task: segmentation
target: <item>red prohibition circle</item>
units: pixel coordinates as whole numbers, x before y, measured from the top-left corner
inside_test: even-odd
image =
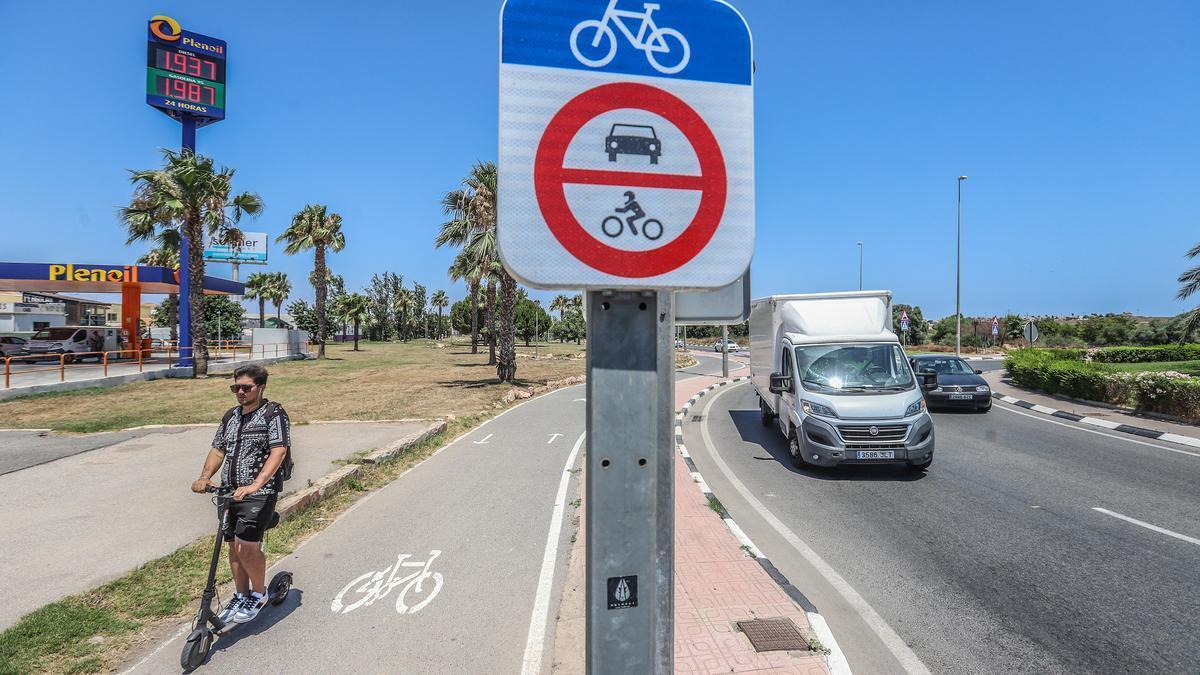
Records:
[[[699,254],[712,238],[723,216],[727,195],[726,167],[718,142],[700,115],[683,100],[657,87],[634,83],[611,83],[585,91],[572,99],[555,114],[545,129],[537,150],[534,167],[534,183],[539,207],[548,226],[558,241],[580,261],[601,272],[628,278],[652,277],[678,269]],[[652,187],[701,191],[701,198],[696,214],[683,232],[663,246],[643,251],[629,251],[609,246],[586,231],[569,208],[565,192],[567,183],[624,187]],[[584,124],[602,114],[617,109],[640,109],[659,115],[675,125],[691,143],[699,161],[700,176],[691,175],[568,168],[563,165],[569,144]]]

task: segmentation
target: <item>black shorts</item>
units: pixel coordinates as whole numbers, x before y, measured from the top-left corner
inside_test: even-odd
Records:
[[[263,536],[268,527],[272,517],[277,499],[276,494],[263,498],[257,498],[249,497],[239,502],[230,500],[220,500],[218,508],[218,518],[222,519],[225,507],[230,509],[228,520],[223,531],[224,539],[229,542],[235,537],[243,541],[252,542],[262,541]]]

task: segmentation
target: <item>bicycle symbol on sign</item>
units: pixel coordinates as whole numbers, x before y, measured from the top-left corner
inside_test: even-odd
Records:
[[[443,587],[443,577],[440,573],[429,571],[433,561],[440,556],[441,550],[431,550],[428,561],[418,562],[405,562],[411,554],[400,554],[395,564],[378,571],[367,572],[347,584],[331,602],[331,611],[344,614],[363,606],[368,606],[388,595],[393,589],[402,586],[394,605],[399,614],[414,614],[430,603]],[[407,604],[406,599],[411,590],[419,599],[422,593],[428,594],[411,605]],[[418,570],[403,577],[398,576],[402,568]],[[432,587],[424,589],[425,581],[432,581]]]
[[[678,73],[686,67],[690,58],[690,46],[682,34],[675,29],[658,27],[650,15],[662,6],[655,3],[643,3],[644,13],[617,9],[618,0],[611,0],[601,20],[584,20],[575,26],[570,37],[570,47],[577,60],[587,66],[597,68],[607,65],[615,56],[618,46],[616,36],[610,24],[615,24],[634,48],[644,51],[648,62],[657,70],[665,74]],[[587,58],[580,47],[586,43],[592,51],[600,48],[601,58]],[[637,19],[641,21],[635,36],[624,19]],[[669,58],[678,60],[672,65]],[[606,40],[607,48],[601,48]]]

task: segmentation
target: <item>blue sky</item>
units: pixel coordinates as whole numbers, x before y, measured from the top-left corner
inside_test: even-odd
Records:
[[[756,48],[757,241],[753,267],[754,295],[857,288],[858,240],[865,241],[865,286],[893,289],[897,301],[920,304],[930,317],[954,312],[955,176],[964,174],[963,310],[967,314],[1131,312],[1174,315],[1189,305],[1173,301],[1185,249],[1200,240],[1197,181],[1200,171],[1199,5],[1193,2],[812,2],[745,0],[735,3],[750,23]],[[229,118],[198,133],[198,149],[237,169],[237,186],[261,193],[267,210],[251,227],[276,235],[306,202],[321,202],[344,215],[348,247],[330,263],[356,289],[385,268],[461,298],[444,274],[453,252],[432,250],[432,240],[442,219],[438,201],[476,160],[496,157],[498,1],[460,0],[447,3],[208,2],[0,3],[2,122],[0,261],[124,263],[143,251],[127,249],[114,213],[131,194],[126,169],[155,166],[158,147],[178,147],[179,125],[144,104],[145,20],[165,12],[193,31],[223,38],[230,44]],[[275,249],[271,268],[287,271],[303,298],[312,256],[285,257]]]

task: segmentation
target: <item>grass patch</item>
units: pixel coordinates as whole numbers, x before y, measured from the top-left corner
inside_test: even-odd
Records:
[[[715,496],[710,494],[707,498],[709,508],[723,518],[727,515],[727,512],[720,501]]]
[[[746,555],[751,558],[757,558],[752,548],[748,545],[744,544],[740,547]]]
[[[0,675],[35,672],[67,673],[84,672],[108,672],[116,670],[150,627],[163,623],[177,624],[192,616],[206,581],[214,537],[208,535],[168,555],[149,562],[121,578],[87,592],[67,597],[30,613],[0,634]],[[494,409],[457,418],[441,433],[377,465],[362,465],[360,474],[321,502],[300,511],[271,531],[264,546],[269,565],[292,552],[299,544],[321,530],[361,497],[390,483],[408,469],[428,457],[446,441],[468,431],[498,412]],[[232,580],[223,550],[217,578],[220,585],[226,585]]]
[[[675,363],[675,368],[679,369],[691,367],[697,364],[698,362],[691,354],[685,351],[680,351],[676,350],[674,359]]]
[[[469,345],[450,345],[427,340],[415,340],[408,343],[360,343],[361,351],[354,352],[350,344],[328,344],[326,360],[289,361],[271,364],[267,396],[284,404],[294,424],[333,419],[368,420],[441,417],[448,414],[469,415],[494,405],[512,385],[499,383],[494,366],[487,366],[487,345],[481,345],[480,354],[471,354]],[[215,423],[234,402],[226,386],[231,375],[215,375],[209,378],[156,380],[110,387],[38,394],[0,402],[0,417],[8,428],[49,428],[60,432],[89,433],[152,424]],[[539,347],[539,358],[518,358],[517,386],[534,386],[584,373],[583,347],[572,344],[552,344]],[[532,349],[520,348],[518,354],[532,353]]]

